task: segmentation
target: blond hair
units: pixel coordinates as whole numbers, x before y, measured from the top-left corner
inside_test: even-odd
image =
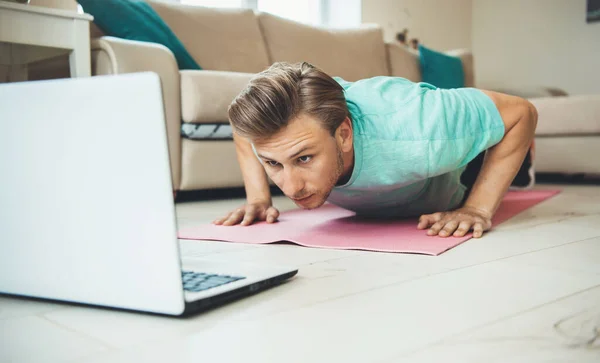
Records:
[[[292,64],[284,62],[278,62],[253,77],[247,86],[235,99],[229,107],[228,111],[230,122],[236,134],[251,139],[264,139],[274,135],[287,126],[289,122],[302,114],[314,117],[333,135],[341,123],[349,116],[343,89],[339,83],[320,69],[306,62]]]

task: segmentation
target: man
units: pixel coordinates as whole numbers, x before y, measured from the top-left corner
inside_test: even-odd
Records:
[[[428,229],[427,235],[463,236],[473,229],[473,237],[479,237],[491,227],[491,219],[520,167],[533,139],[537,121],[537,112],[532,104],[521,98],[472,88],[440,89],[426,83],[414,83],[400,77],[378,77],[352,82],[332,77],[305,62],[298,64],[277,63],[255,77],[230,105],[229,116],[234,132],[234,140],[245,184],[247,204],[213,222],[220,225],[250,224],[256,221],[275,222],[280,214],[272,205],[267,176],[301,208],[316,209],[327,201],[370,218],[420,217],[417,228]],[[461,179],[468,163],[484,151],[485,157],[473,185],[463,185]]]

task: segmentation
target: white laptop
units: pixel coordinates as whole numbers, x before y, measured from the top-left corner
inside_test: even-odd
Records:
[[[136,73],[124,75],[0,84],[0,293],[168,315],[184,315],[207,309],[277,284],[295,275],[298,269],[289,267],[246,265],[224,261],[180,257],[160,80],[155,73]],[[212,174],[218,170],[205,170]]]

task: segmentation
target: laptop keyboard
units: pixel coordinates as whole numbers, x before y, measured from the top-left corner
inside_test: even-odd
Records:
[[[198,292],[210,289],[215,287],[220,286],[236,281],[240,280],[245,279],[245,277],[225,275],[202,273],[191,271],[187,271],[182,271],[183,285],[184,290],[192,292]]]

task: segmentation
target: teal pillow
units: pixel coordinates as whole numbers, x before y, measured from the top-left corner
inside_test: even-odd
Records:
[[[457,57],[438,52],[423,46],[419,44],[419,53],[422,77],[422,81],[433,85],[439,88],[443,88],[447,89],[464,87],[464,73],[461,59]]]
[[[172,51],[177,61],[179,69],[201,69],[185,48],[178,38],[148,3],[140,0],[77,0],[85,12],[93,16],[95,24],[107,35],[125,39],[158,43],[164,45]]]

